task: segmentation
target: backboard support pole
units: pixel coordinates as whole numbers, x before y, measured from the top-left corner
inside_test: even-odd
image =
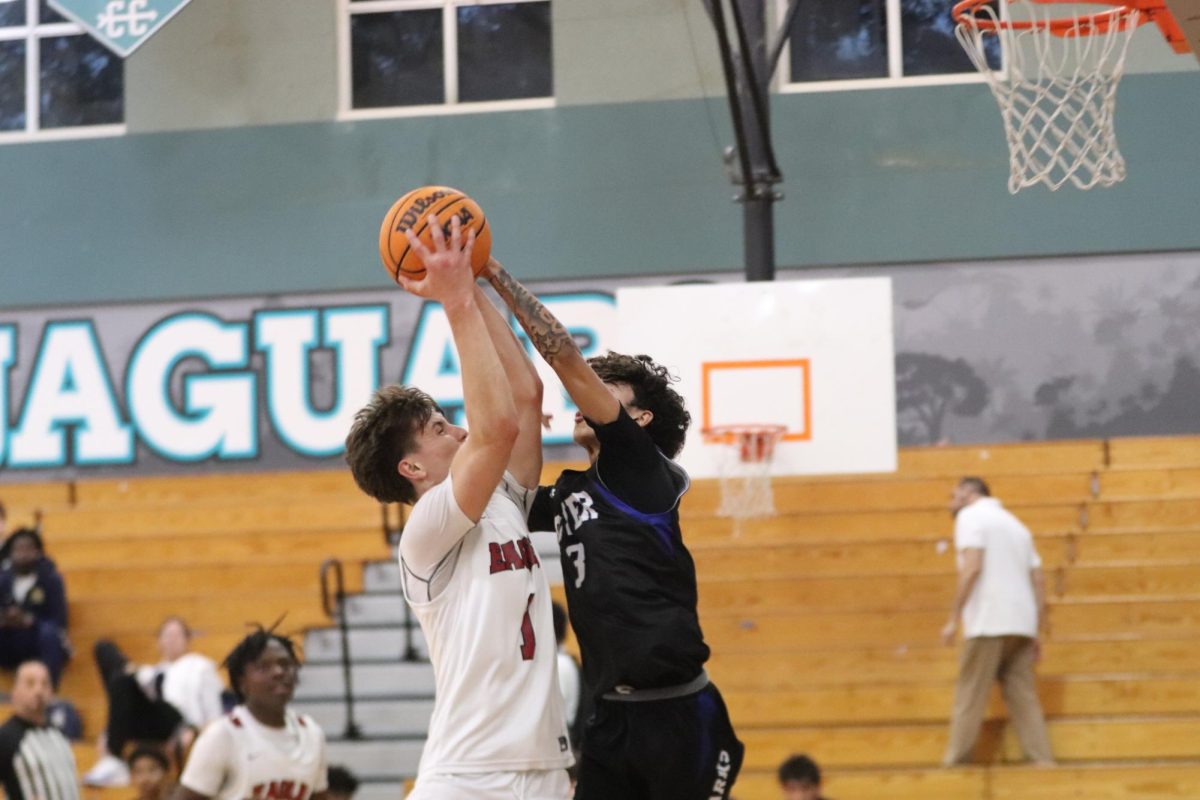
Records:
[[[767,4],[761,0],[705,0],[717,35],[737,146],[726,149],[726,163],[733,167],[733,181],[742,188],[734,199],[743,204],[743,222],[745,273],[746,281],[770,281],[775,279],[774,204],[784,196],[776,187],[782,182],[782,175],[776,163],[771,140],[769,108],[771,78],[780,55],[787,28],[798,6],[798,0],[791,0],[783,28],[774,47],[769,48],[767,38]],[[733,21],[732,32],[726,20],[725,4]]]

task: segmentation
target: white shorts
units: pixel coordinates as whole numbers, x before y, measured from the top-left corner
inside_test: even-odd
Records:
[[[568,800],[572,794],[572,787],[565,769],[535,771],[467,774],[428,774],[420,776],[412,792],[407,796],[407,800]]]

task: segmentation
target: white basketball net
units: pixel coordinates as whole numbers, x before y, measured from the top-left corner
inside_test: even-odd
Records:
[[[720,447],[718,459],[720,499],[717,515],[734,519],[734,535],[740,533],[740,523],[745,520],[773,515],[775,511],[770,474],[770,470],[776,446],[786,430],[784,426],[759,425],[755,426],[730,426],[711,429],[705,433],[709,442]]]
[[[1065,35],[1050,31],[1048,11],[1033,3],[1009,0],[1008,9],[1035,23],[1029,29],[1014,29],[1003,24],[991,6],[980,6],[959,22],[955,33],[977,69],[985,76],[1002,113],[1010,156],[1009,192],[1014,193],[1042,182],[1054,191],[1069,181],[1080,189],[1112,185],[1126,178],[1125,162],[1118,149],[1114,126],[1116,95],[1130,41],[1140,19],[1138,10],[1122,7],[1080,18]],[[994,72],[987,62],[984,45],[988,36],[999,36],[1005,68]],[[979,26],[978,20],[994,23],[995,29]],[[1090,26],[1088,20],[1112,24]]]

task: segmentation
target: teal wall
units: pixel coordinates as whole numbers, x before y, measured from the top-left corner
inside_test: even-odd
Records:
[[[524,278],[549,278],[731,270],[741,267],[740,214],[719,166],[717,147],[729,140],[726,109],[721,101],[678,100],[564,107],[542,111],[340,123],[328,122],[154,134],[0,147],[0,307],[388,286],[376,252],[378,222],[393,199],[411,186],[434,182],[456,185],[478,197],[494,224],[497,255]],[[777,96],[774,121],[787,198],[777,209],[780,266],[916,262],[1065,254],[1200,249],[1200,155],[1192,145],[1200,125],[1200,72],[1128,76],[1121,89],[1117,126],[1131,176],[1120,186],[1088,192],[1031,190],[1012,198],[1005,189],[1006,157],[996,106],[982,84]]]

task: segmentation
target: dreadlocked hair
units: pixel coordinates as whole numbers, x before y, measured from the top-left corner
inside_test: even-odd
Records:
[[[360,489],[381,503],[414,503],[417,491],[410,481],[398,473],[397,464],[415,448],[417,436],[439,408],[430,396],[417,388],[392,385],[383,387],[376,391],[368,404],[357,413],[346,441],[346,460]]]
[[[587,360],[604,383],[621,383],[631,386],[635,406],[652,412],[653,418],[646,428],[657,447],[670,458],[674,458],[682,448],[691,419],[683,398],[671,385],[678,381],[665,366],[657,364],[647,355],[630,356],[611,352]]]
[[[222,665],[228,672],[232,689],[239,703],[244,703],[245,699],[240,688],[240,681],[248,666],[262,655],[270,642],[274,641],[280,644],[298,665],[300,660],[294,643],[288,637],[275,632],[281,619],[269,628],[265,628],[260,624],[255,624],[255,630],[240,641],[225,658]]]

